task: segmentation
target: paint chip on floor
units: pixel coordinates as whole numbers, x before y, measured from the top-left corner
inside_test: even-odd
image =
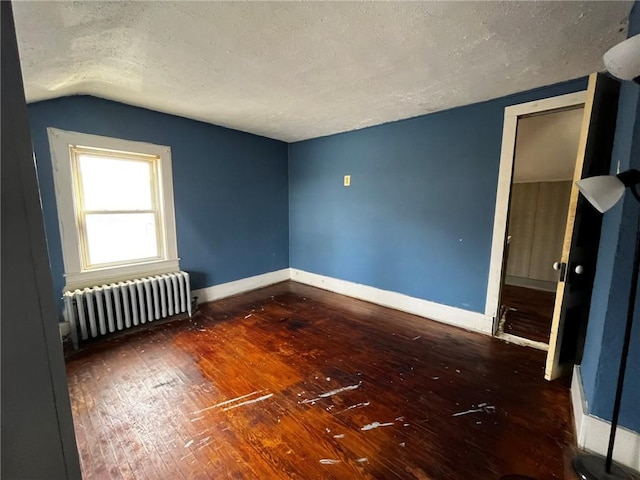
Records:
[[[311,399],[306,399],[299,403],[305,404],[308,403],[315,404],[318,400],[330,397],[346,391],[354,390],[360,387],[362,383],[362,380],[356,384],[338,388],[318,395],[318,397]]]
[[[362,381],[361,381],[357,383],[358,384],[343,387],[326,392],[319,395],[320,398],[326,398],[337,394],[342,392],[356,389],[360,387],[362,383]]]
[[[361,428],[362,431],[366,431],[374,429],[381,427],[392,426],[394,425],[394,422],[381,423],[376,421],[376,422],[371,423],[366,425]]]
[[[352,409],[364,407],[371,405],[369,401],[366,402],[361,402],[357,404],[352,405],[336,413],[338,413],[339,414]]]
[[[238,401],[261,393],[265,391],[265,389],[255,391],[235,398],[223,401],[211,406],[192,412],[194,414],[202,413],[203,412],[230,404],[234,404],[228,407],[222,409],[222,411],[226,411],[235,408],[249,404],[265,400],[273,396],[273,394],[268,394],[254,399],[239,403],[235,404],[234,403]]]
[[[469,414],[474,413],[495,413],[496,407],[492,405],[488,405],[487,403],[482,403],[478,405],[478,408],[474,408],[464,411],[452,414],[455,417]]]
[[[250,404],[262,401],[272,397],[274,393],[272,393],[250,400],[224,408],[223,411],[227,411],[232,409]]]

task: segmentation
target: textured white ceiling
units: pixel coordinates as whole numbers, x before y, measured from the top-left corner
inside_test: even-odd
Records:
[[[294,141],[346,131],[475,102],[578,77],[603,68],[601,54],[625,37],[626,23],[632,2],[239,2],[13,2],[27,100],[31,102],[74,94],[88,94],[200,120],[287,141]]]
[[[565,110],[522,118],[518,122],[513,179],[514,183],[571,180],[573,176],[582,124],[584,108]]]

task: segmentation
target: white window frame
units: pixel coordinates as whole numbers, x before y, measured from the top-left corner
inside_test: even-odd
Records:
[[[171,149],[167,146],[68,131],[48,127],[48,132],[53,170],[60,234],[65,272],[65,291],[73,290],[170,272],[179,271],[175,219],[171,159]],[[98,149],[123,152],[123,159],[129,153],[158,156],[157,181],[160,216],[159,240],[159,258],[114,265],[87,268],[83,266],[83,252],[80,239],[78,217],[74,203],[73,148],[81,148]]]

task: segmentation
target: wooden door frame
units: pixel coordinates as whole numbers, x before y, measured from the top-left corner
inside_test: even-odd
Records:
[[[505,107],[503,132],[493,231],[490,265],[489,271],[485,309],[485,315],[493,318],[493,334],[496,334],[499,323],[499,305],[505,249],[510,196],[512,185],[512,178],[515,155],[517,125],[520,118],[528,115],[569,108],[584,106],[587,96],[587,90]]]

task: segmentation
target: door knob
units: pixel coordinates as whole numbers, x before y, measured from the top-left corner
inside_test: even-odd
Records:
[[[559,272],[559,281],[564,283],[567,270],[567,266],[566,263],[562,262],[554,262],[553,267],[553,269]]]
[[[581,265],[577,265],[574,270],[576,274],[582,274],[584,271],[584,267]]]

